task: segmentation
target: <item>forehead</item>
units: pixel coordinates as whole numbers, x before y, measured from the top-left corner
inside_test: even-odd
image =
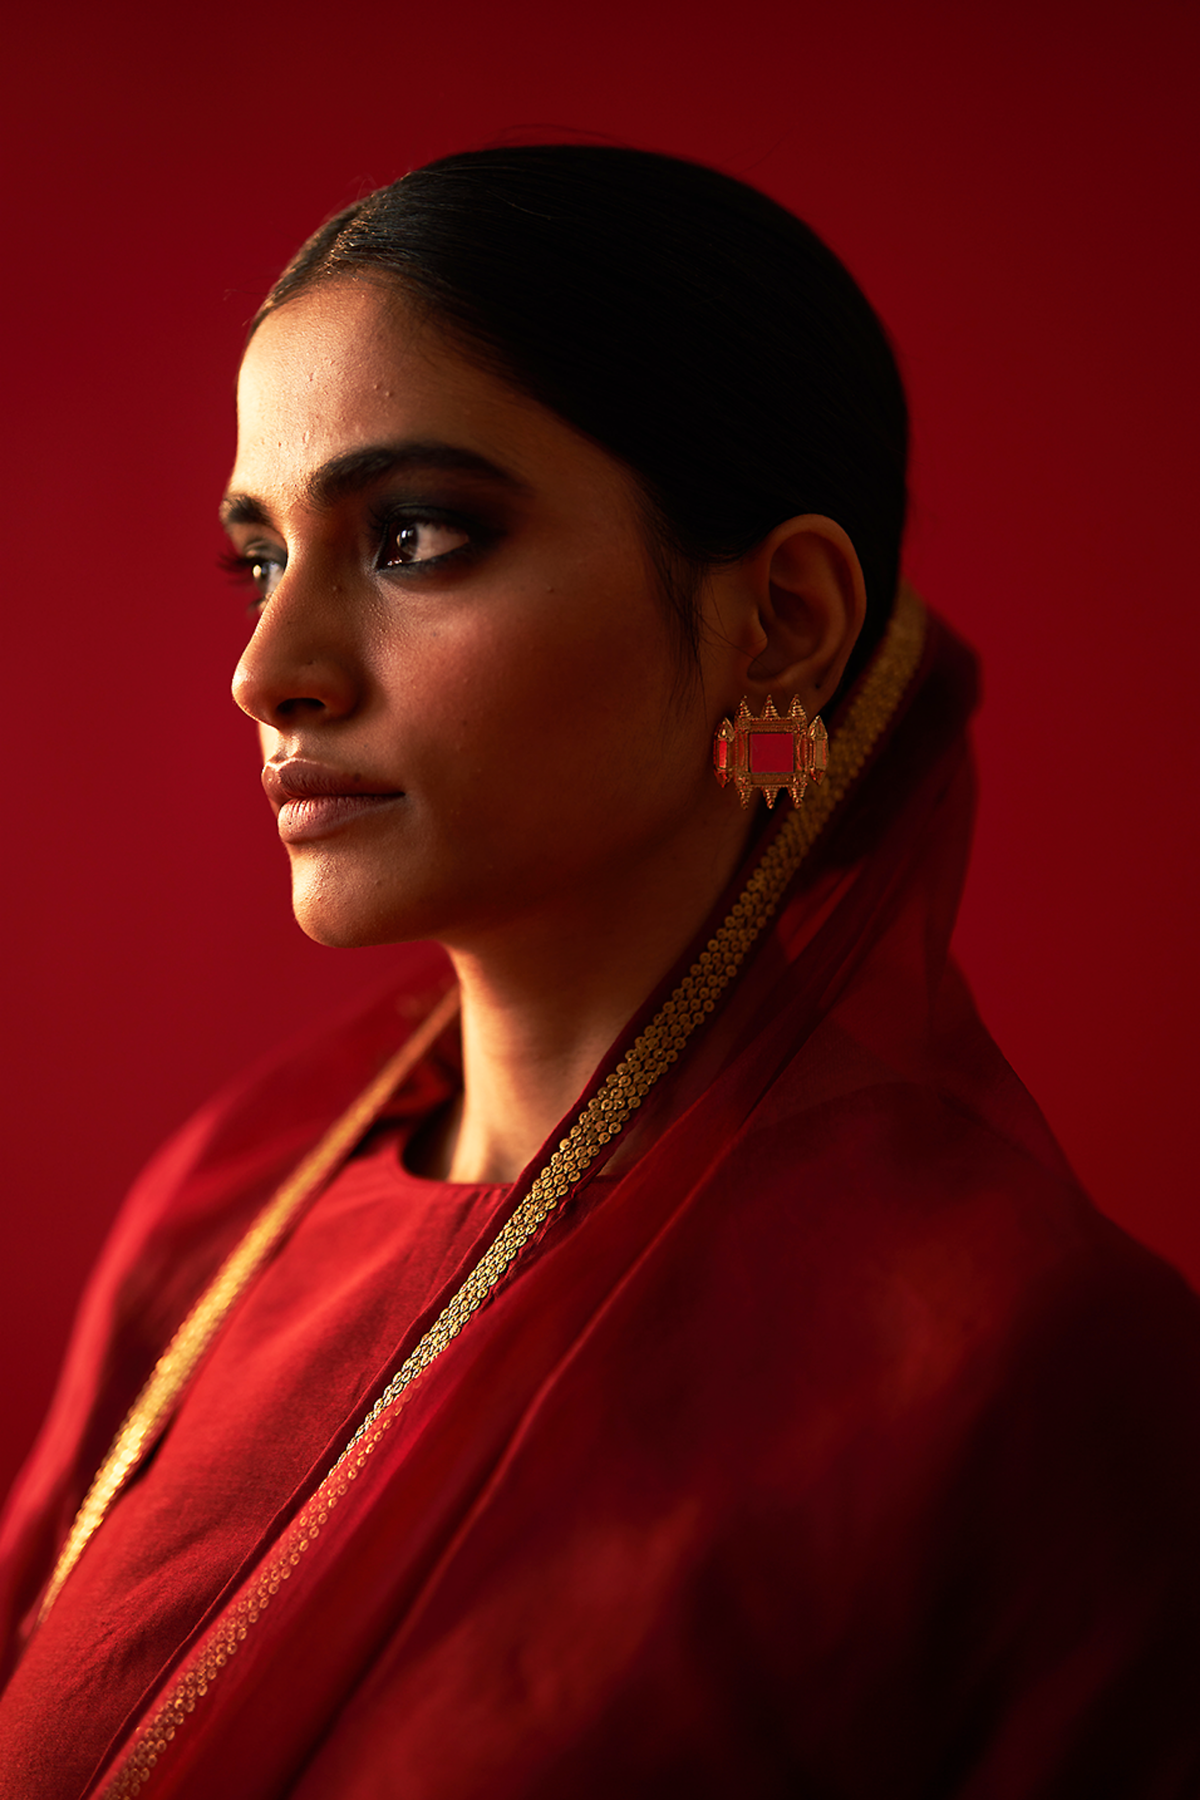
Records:
[[[268,315],[249,344],[238,379],[238,451],[230,489],[264,495],[302,486],[315,468],[367,446],[405,440],[452,445],[498,463],[521,481],[535,481],[540,470],[578,466],[581,478],[626,486],[619,464],[551,412],[467,358],[437,326],[408,304],[399,289],[372,280],[340,280],[321,284]]]

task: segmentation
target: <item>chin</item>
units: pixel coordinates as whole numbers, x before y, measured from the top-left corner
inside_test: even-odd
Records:
[[[408,909],[396,907],[393,896],[389,896],[390,904],[381,903],[386,897],[371,892],[329,891],[319,884],[315,886],[306,882],[293,887],[293,910],[296,921],[304,933],[315,942],[327,947],[340,949],[361,948],[411,941],[431,935],[431,921],[409,918]]]
[[[303,932],[314,942],[330,948],[362,948],[404,941],[419,934],[408,932],[383,919],[375,918],[358,913],[296,904],[293,909],[296,920]]]
[[[418,847],[358,841],[352,833],[311,844],[289,845],[292,908],[297,923],[310,940],[331,948],[361,948],[421,940],[436,936],[448,909],[453,914],[454,881],[447,882],[444,871],[429,868]]]
[[[297,914],[297,921],[305,934],[313,941],[323,946],[333,948],[359,948],[372,946],[395,940],[388,936],[383,936],[364,930],[356,930],[351,926],[344,927],[331,925],[324,921],[315,922]]]

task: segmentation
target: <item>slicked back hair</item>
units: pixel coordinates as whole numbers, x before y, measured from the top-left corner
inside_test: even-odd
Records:
[[[638,479],[666,597],[693,654],[697,629],[695,597],[704,566],[742,557],[787,518],[810,511],[834,518],[853,541],[864,571],[869,615],[843,685],[861,668],[888,618],[897,582],[906,505],[907,407],[896,361],[878,317],[842,263],[800,219],[748,185],[701,165],[638,150],[583,144],[535,144],[465,152],[428,164],[340,213],[309,238],[276,282],[255,323],[313,285],[348,273],[390,277],[472,356],[620,459]]]

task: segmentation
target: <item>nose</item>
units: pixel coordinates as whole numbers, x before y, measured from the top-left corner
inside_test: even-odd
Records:
[[[231,688],[237,706],[260,724],[282,730],[301,721],[313,723],[343,718],[357,707],[361,690],[361,671],[348,626],[348,609],[336,586],[306,577],[300,569],[288,568],[264,604],[252,636],[236,668]]]

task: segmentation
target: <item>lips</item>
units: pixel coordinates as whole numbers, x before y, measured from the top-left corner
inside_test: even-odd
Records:
[[[295,759],[267,764],[262,771],[262,784],[277,813],[279,835],[285,843],[299,843],[329,836],[354,821],[372,815],[403,800],[403,791],[327,765]]]

